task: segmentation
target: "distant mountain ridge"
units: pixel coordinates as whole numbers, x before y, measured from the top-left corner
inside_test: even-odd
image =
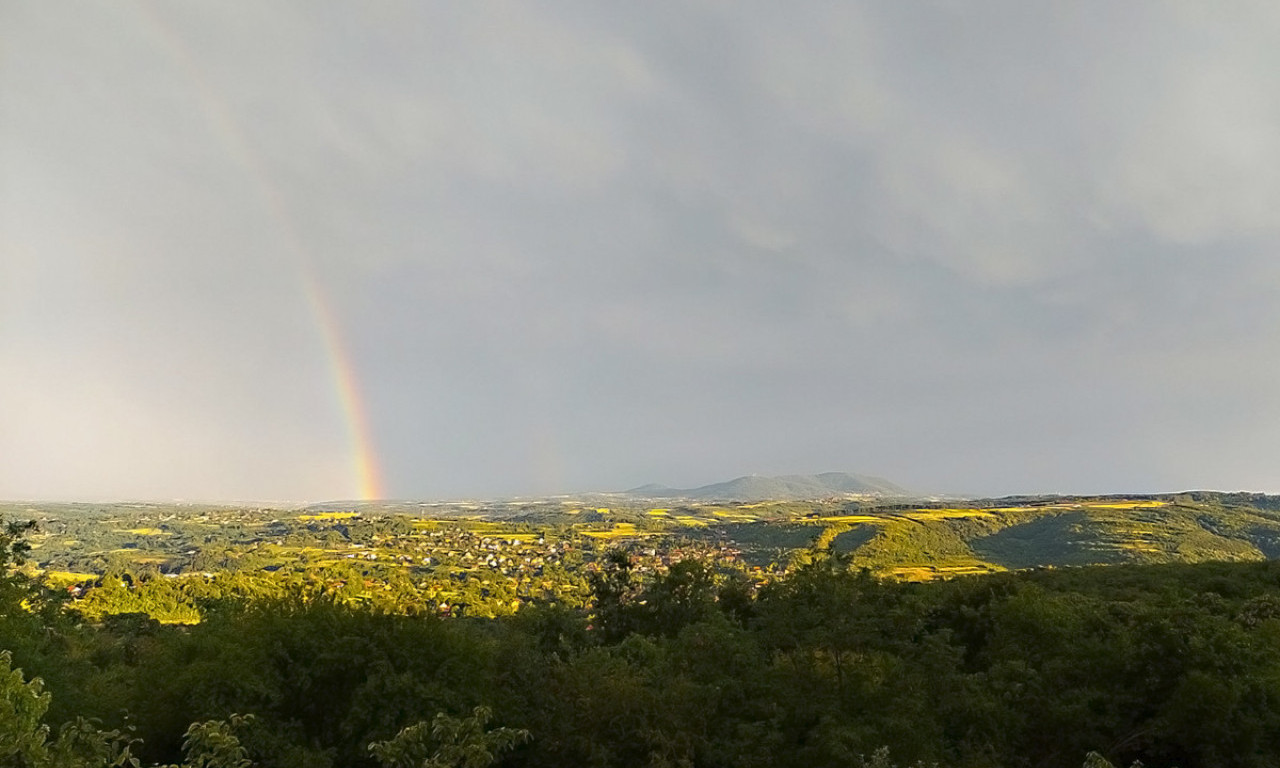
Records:
[[[819,499],[848,495],[868,495],[898,497],[913,496],[911,492],[883,478],[842,472],[828,472],[814,475],[787,475],[774,477],[750,475],[723,482],[687,489],[679,489],[653,484],[645,485],[625,491],[627,495],[645,498],[682,498],[699,500],[752,502],[774,500],[786,501]]]

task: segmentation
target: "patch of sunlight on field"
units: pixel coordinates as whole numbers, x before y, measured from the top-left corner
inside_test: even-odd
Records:
[[[158,528],[142,527],[144,528],[126,529],[113,529],[113,532],[122,533],[127,533],[135,535],[150,536],[154,536],[169,535],[169,533]]]
[[[983,563],[984,564],[948,566],[940,566],[939,571],[945,573],[963,574],[974,573],[1003,572],[1008,570],[1003,567],[995,564]]]
[[[1129,542],[1123,542],[1118,547],[1122,549],[1135,552],[1150,553],[1160,553],[1164,551],[1161,547],[1149,543]]]
[[[315,514],[299,515],[297,519],[305,521],[315,521],[334,520],[351,519],[359,516],[358,512],[324,512]]]
[[[838,516],[825,517],[815,520],[816,523],[849,523],[853,524],[860,523],[884,523],[890,521],[883,517],[867,515],[842,515]]]
[[[909,512],[905,516],[911,519],[920,520],[928,520],[951,519],[986,517],[994,517],[993,513],[987,510],[967,508],[956,508],[954,509],[922,509]]]
[[[716,518],[732,522],[758,522],[760,517],[735,510],[713,510],[712,513]]]
[[[199,613],[194,608],[189,613],[185,611],[169,615],[154,617],[160,624],[164,625],[191,626],[199,624],[201,619]]]
[[[887,575],[900,580],[916,582],[929,581],[967,575],[977,575],[1000,572],[1008,570],[1000,566],[988,563],[975,561],[970,563],[961,563],[950,565],[930,565],[904,566],[891,569],[887,571]]]
[[[44,577],[49,581],[56,584],[75,583],[91,580],[96,580],[99,574],[67,571],[51,570],[43,572]]]
[[[1131,501],[1108,503],[1089,503],[1083,506],[1092,509],[1111,509],[1122,510],[1146,508],[1155,508],[1167,506],[1167,502],[1156,500],[1141,500],[1139,501]]]
[[[654,532],[648,531],[642,532],[636,530],[634,524],[628,523],[617,523],[612,530],[604,531],[584,531],[583,534],[590,537],[603,539],[626,538],[661,535],[659,532]]]
[[[1140,526],[1130,525],[1126,526],[1118,525],[1113,525],[1106,528],[1107,532],[1117,536],[1124,536],[1141,537],[1156,536],[1160,535],[1160,531],[1155,525],[1147,526]]]

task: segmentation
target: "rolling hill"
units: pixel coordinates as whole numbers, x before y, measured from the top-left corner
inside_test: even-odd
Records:
[[[789,475],[772,477],[755,475],[744,476],[729,481],[685,489],[679,489],[651,484],[628,490],[627,495],[640,498],[746,502],[814,500],[845,496],[910,497],[911,492],[883,478],[840,472],[829,472],[813,475]]]

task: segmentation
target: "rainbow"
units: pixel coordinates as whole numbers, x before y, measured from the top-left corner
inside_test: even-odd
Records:
[[[384,499],[379,463],[357,376],[338,320],[331,308],[322,284],[316,275],[313,262],[274,180],[253,148],[226,102],[210,85],[182,39],[145,0],[139,0],[134,6],[144,23],[176,63],[189,83],[205,118],[226,153],[251,181],[264,213],[271,221],[300,278],[301,290],[326,356],[335,394],[348,434],[355,485],[362,500]]]
[[[326,300],[326,295],[311,273],[304,271],[304,286],[311,312],[317,323],[325,349],[336,391],[348,430],[352,448],[354,467],[361,500],[375,500],[384,498],[382,482],[371,430],[368,421],[355,369],[351,362],[340,327]]]

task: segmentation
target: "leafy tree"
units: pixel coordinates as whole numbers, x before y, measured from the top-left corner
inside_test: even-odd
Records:
[[[0,523],[0,618],[8,618],[24,612],[23,605],[32,592],[32,583],[29,577],[16,569],[25,562],[25,554],[30,551],[30,545],[26,540],[26,535],[37,528],[35,521],[22,522],[9,521]]]
[[[469,717],[455,718],[443,713],[438,713],[430,724],[424,722],[404,728],[393,739],[371,743],[368,749],[385,768],[487,768],[495,763],[501,754],[528,740],[530,735],[526,730],[503,727],[492,729],[485,728],[493,715],[488,707],[476,707]]]
[[[1097,752],[1089,752],[1082,767],[1085,768],[1115,768],[1117,767]],[[1143,768],[1143,764],[1139,761],[1135,761],[1130,768]]]
[[[127,732],[100,729],[95,722],[81,718],[64,725],[55,739],[50,740],[50,728],[43,721],[51,699],[38,678],[26,681],[21,670],[12,668],[9,652],[0,652],[0,765],[27,768],[141,768],[142,763],[131,751],[140,742]],[[233,715],[229,721],[212,721],[194,724],[188,729],[184,746],[186,758],[183,763],[162,768],[252,768],[245,751],[232,731],[248,719]]]
[[[247,752],[233,731],[238,728],[252,721],[252,716],[232,715],[227,721],[213,720],[192,724],[185,734],[183,748],[187,759],[180,765],[166,766],[163,768],[252,768],[252,764],[247,756]]]
[[[21,670],[11,668],[11,654],[4,650],[0,655],[0,764],[13,765],[33,764],[48,760],[48,727],[41,722],[49,704],[50,696],[42,691],[43,686],[40,680],[25,681]]]
[[[594,630],[603,642],[612,643],[619,641],[635,631],[637,622],[637,604],[642,587],[634,577],[630,555],[622,549],[610,549],[599,562],[599,568],[587,576],[593,603],[592,621]]]
[[[871,757],[860,756],[858,760],[859,768],[898,768],[897,764],[892,761],[890,755],[890,751],[888,747],[880,747],[872,753]],[[936,763],[927,766],[922,760],[903,768],[939,768]]]
[[[688,559],[673,564],[667,573],[657,577],[643,589],[636,607],[636,629],[650,635],[675,636],[685,627],[707,616],[713,609],[714,582],[710,568],[699,560]]]

